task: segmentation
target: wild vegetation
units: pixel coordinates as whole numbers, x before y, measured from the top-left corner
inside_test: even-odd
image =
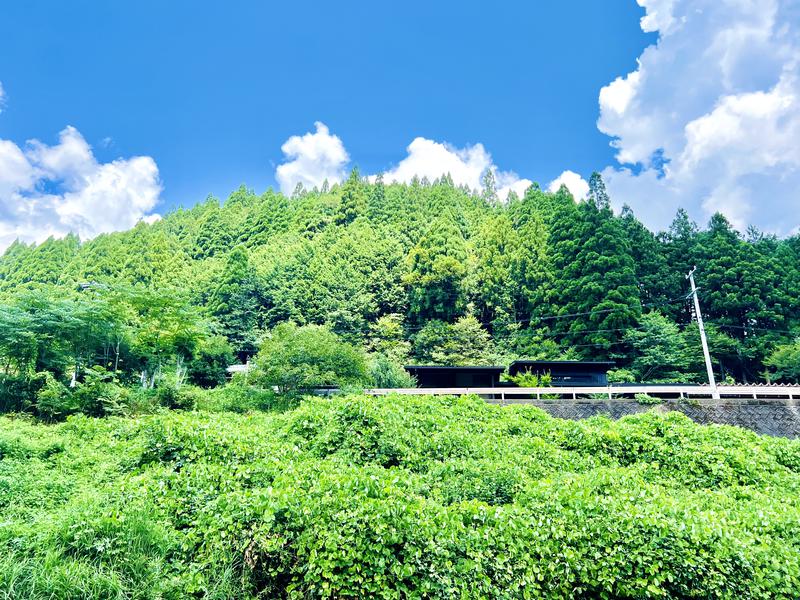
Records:
[[[0,260],[0,411],[28,410],[53,421],[71,413],[110,414],[148,405],[159,388],[168,396],[186,384],[210,388],[224,381],[226,365],[270,352],[275,360],[288,327],[301,328],[306,338],[326,346],[313,351],[331,361],[342,352],[357,362],[340,381],[330,371],[290,373],[285,361],[271,371],[295,380],[271,383],[300,392],[309,385],[354,384],[409,385],[401,366],[405,362],[444,364],[506,364],[514,358],[567,358],[612,359],[619,363],[611,378],[622,381],[703,381],[705,376],[696,326],[692,322],[684,274],[695,264],[717,378],[741,381],[800,381],[797,357],[800,352],[800,235],[781,240],[750,229],[744,238],[719,214],[701,230],[680,210],[668,231],[651,234],[627,208],[614,215],[600,175],[592,176],[589,198],[577,202],[564,187],[554,194],[532,186],[524,195],[499,202],[490,172],[478,193],[454,185],[449,177],[403,185],[363,180],[355,170],[343,184],[309,191],[299,188],[291,198],[269,190],[260,196],[242,187],[222,203],[213,198],[192,208],[176,210],[155,223],[85,241],[70,236],[33,245],[13,243]]]
[[[162,412],[136,418],[71,416],[65,423],[45,425],[18,418],[0,417],[0,598],[357,598],[798,598],[800,591],[800,441],[764,437],[729,426],[697,426],[681,414],[644,413],[614,422],[601,417],[578,422],[553,419],[535,407],[492,407],[479,398],[390,397],[378,399],[355,395],[331,399],[309,398],[287,412]]]

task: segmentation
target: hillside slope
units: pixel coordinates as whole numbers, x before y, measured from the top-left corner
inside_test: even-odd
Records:
[[[429,362],[501,364],[515,358],[612,358],[636,380],[703,381],[705,376],[697,331],[692,322],[684,274],[694,265],[718,378],[730,376],[741,382],[759,380],[770,370],[772,379],[798,380],[799,374],[786,357],[798,351],[794,340],[800,330],[800,235],[781,240],[752,230],[744,237],[718,214],[702,230],[680,211],[668,231],[653,234],[627,209],[615,215],[598,175],[587,200],[576,202],[564,187],[554,194],[532,186],[522,199],[512,195],[506,203],[498,202],[491,188],[478,193],[454,186],[449,177],[403,185],[364,180],[355,171],[345,183],[288,197],[271,191],[258,195],[242,187],[222,203],[212,198],[190,209],[172,212],[156,223],[82,242],[73,236],[33,246],[15,243],[0,258],[0,323],[8,332],[29,317],[5,318],[5,312],[74,298],[89,289],[106,295],[113,314],[124,315],[133,310],[120,300],[132,287],[202,310],[215,332],[223,334],[241,361],[254,353],[262,334],[283,321],[323,324],[350,341],[374,349],[391,334],[389,354],[398,359]],[[87,367],[103,363],[108,343],[96,338],[79,361]],[[460,352],[439,348],[446,338],[459,339]],[[0,335],[0,348],[19,343]],[[29,300],[31,288],[45,292]]]

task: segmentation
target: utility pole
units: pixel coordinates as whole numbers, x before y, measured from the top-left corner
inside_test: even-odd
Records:
[[[694,305],[695,313],[697,320],[708,377],[713,399],[719,400],[720,396],[716,386],[710,355],[707,342],[705,330],[700,308],[697,291],[694,280],[693,275],[696,269],[695,265],[686,276],[690,282]]]

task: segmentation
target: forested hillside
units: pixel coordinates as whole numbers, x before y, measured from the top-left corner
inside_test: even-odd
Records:
[[[455,364],[504,363],[516,357],[614,359],[620,368],[611,375],[618,381],[703,381],[704,371],[697,329],[692,320],[685,274],[694,264],[717,377],[743,381],[798,381],[800,348],[800,235],[783,240],[751,230],[742,237],[721,214],[700,228],[681,210],[668,230],[654,235],[627,208],[615,216],[599,175],[593,175],[588,199],[577,202],[564,187],[554,194],[533,185],[524,196],[498,201],[491,175],[480,194],[454,186],[449,177],[405,185],[366,181],[354,171],[345,183],[309,192],[299,188],[291,198],[270,190],[261,195],[240,187],[223,203],[213,197],[193,207],[172,212],[159,221],[83,242],[73,236],[33,245],[14,243],[0,259],[0,344],[6,382],[47,372],[62,383],[100,369],[126,380],[153,384],[168,369],[201,385],[213,385],[228,361],[248,359],[273,327],[285,321],[325,325],[344,340],[395,366],[404,362]]]

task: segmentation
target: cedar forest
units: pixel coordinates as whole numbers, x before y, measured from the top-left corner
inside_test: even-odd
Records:
[[[157,222],[83,241],[72,235],[36,245],[14,242],[0,259],[0,336],[5,410],[18,408],[31,379],[47,377],[73,385],[90,373],[152,388],[169,378],[208,387],[223,382],[226,364],[249,359],[278,323],[320,324],[343,340],[368,352],[374,376],[362,382],[391,386],[400,365],[410,362],[429,364],[506,364],[514,358],[615,360],[612,381],[704,382],[704,366],[684,273],[697,264],[696,276],[717,379],[740,382],[798,381],[800,348],[800,235],[783,240],[751,229],[743,236],[719,213],[701,229],[680,209],[668,230],[655,234],[642,225],[628,207],[614,215],[601,176],[593,174],[587,199],[576,201],[564,186],[553,194],[533,185],[524,195],[499,202],[490,171],[480,192],[453,185],[449,177],[400,185],[362,178],[355,169],[343,184],[306,191],[300,185],[291,198],[270,190],[259,196],[242,186],[223,203],[212,197],[192,208],[176,210]]]

